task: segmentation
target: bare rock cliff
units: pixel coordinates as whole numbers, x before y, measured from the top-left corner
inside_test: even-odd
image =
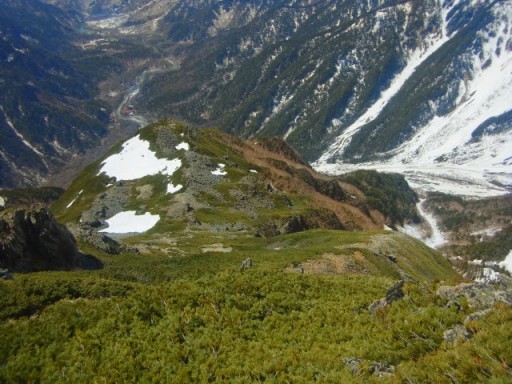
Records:
[[[78,250],[76,242],[73,236],[64,225],[58,223],[46,209],[30,209],[8,210],[0,213],[0,268],[6,268],[12,272],[29,272],[49,270],[97,269],[102,267],[102,263],[92,256],[83,254]]]

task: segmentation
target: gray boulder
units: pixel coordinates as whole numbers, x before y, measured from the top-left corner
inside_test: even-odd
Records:
[[[463,325],[459,324],[454,327],[444,332],[443,335],[444,341],[447,343],[452,343],[456,344],[470,339],[472,335],[468,329]]]
[[[247,258],[242,262],[240,266],[240,270],[244,270],[252,268],[253,264],[253,262],[251,258]]]

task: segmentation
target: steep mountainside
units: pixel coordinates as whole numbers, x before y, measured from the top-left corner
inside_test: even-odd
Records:
[[[282,139],[241,140],[215,130],[197,130],[177,122],[165,121],[147,127],[83,171],[52,209],[80,235],[79,246],[95,254],[105,263],[101,271],[15,275],[8,281],[0,280],[0,379],[9,382],[115,382],[298,382],[366,383],[441,382],[485,382],[488,377],[505,382],[510,375],[511,352],[509,346],[512,318],[511,280],[505,276],[495,286],[479,283],[448,286],[461,280],[444,257],[420,242],[398,232],[326,230],[357,224],[367,229],[379,224],[387,215],[376,211],[377,202],[411,208],[417,199],[401,177],[360,171],[340,179],[317,175]],[[121,245],[121,255],[110,255],[107,247],[98,250],[99,236],[114,236]],[[408,209],[395,209],[407,217]],[[400,219],[386,218],[390,224]]]
[[[452,0],[301,1],[291,0],[270,1],[182,0],[128,1],[44,0],[63,9],[68,18],[79,15],[86,23],[75,23],[75,47],[88,59],[86,67],[97,71],[101,97],[115,112],[113,125],[121,127],[121,135],[131,134],[123,128],[173,116],[201,125],[215,126],[244,138],[282,135],[307,160],[324,170],[341,173],[345,168],[335,164],[360,163],[371,167],[384,166],[405,173],[420,188],[428,190],[434,176],[473,183],[481,187],[468,195],[501,194],[510,183],[510,73],[512,1]],[[423,170],[420,178],[414,173],[419,165]],[[451,187],[447,192],[466,193]]]
[[[80,20],[78,15],[64,12],[59,9],[36,1],[20,0],[0,1],[2,9],[0,19],[0,187],[24,186],[38,184],[50,173],[61,167],[78,153],[98,144],[100,138],[106,134],[110,110],[109,105],[95,98],[94,76],[82,68],[81,51],[70,42]]]
[[[174,116],[199,124],[213,124],[242,137],[283,135],[308,161],[317,160],[316,165],[324,170],[339,172],[344,168],[330,164],[378,161],[367,166],[387,166],[410,173],[420,165],[449,180],[457,172],[456,182],[462,178],[480,186],[472,195],[483,195],[486,188],[499,195],[510,182],[510,82],[512,1],[502,1],[418,1],[388,0],[361,2],[307,1],[161,1],[147,2],[82,2],[82,9],[89,19],[89,27],[101,31],[107,39],[140,35],[176,65],[151,72],[130,102],[150,118]],[[64,7],[70,7],[70,1],[52,1]],[[428,190],[428,182],[417,182],[417,186]]]

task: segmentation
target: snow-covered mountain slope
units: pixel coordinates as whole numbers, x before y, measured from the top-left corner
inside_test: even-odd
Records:
[[[408,178],[424,189],[435,189],[430,173],[445,179],[455,179],[447,192],[459,188],[461,177],[477,187],[462,191],[473,196],[502,193],[510,183],[510,142],[512,115],[509,101],[512,78],[510,64],[512,47],[511,36],[512,0],[374,0],[370,1],[296,0],[101,0],[43,0],[70,14],[79,15],[72,35],[81,69],[93,69],[101,98],[114,112],[112,121],[104,121],[103,132],[130,132],[141,123],[172,117],[200,126],[214,126],[243,138],[282,136],[307,160],[323,170],[342,171],[349,164],[377,165],[410,174]],[[4,103],[4,109],[18,131],[33,144]]]
[[[441,9],[442,33],[424,49],[417,50],[410,55],[408,64],[394,79],[391,84],[357,121],[345,129],[315,164],[316,168],[331,173],[344,172],[348,167],[343,163],[365,160],[357,166],[405,173],[413,185],[424,190],[434,190],[469,196],[490,196],[510,191],[512,178],[512,1],[455,1],[444,1]],[[387,133],[385,123],[392,124],[398,113],[407,113],[408,105],[400,105],[395,102],[402,98],[400,94],[411,90],[408,81],[415,85],[417,73],[422,75],[429,60],[439,61],[453,41],[459,43],[461,34],[466,34],[472,38],[464,47],[463,51],[449,59],[437,73],[451,73],[453,78],[443,77],[448,84],[447,92],[422,101],[427,106],[420,117],[416,116],[404,121],[404,127],[396,134],[406,136],[391,147],[376,146],[377,152],[369,150],[370,145],[381,139],[381,135]],[[455,28],[458,15],[471,9],[475,14],[483,13],[468,30]],[[363,145],[353,145],[365,141]]]

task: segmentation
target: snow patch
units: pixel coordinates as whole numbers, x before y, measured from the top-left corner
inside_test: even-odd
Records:
[[[227,172],[223,169],[225,168],[225,164],[219,163],[217,169],[213,171],[211,171],[212,175],[221,176],[227,175]]]
[[[165,175],[172,176],[174,172],[180,168],[182,164],[180,159],[176,159],[170,160],[157,158],[155,153],[150,150],[150,142],[141,139],[139,134],[123,144],[123,148],[120,153],[110,156],[102,163],[102,167],[98,174],[104,173],[110,177],[114,177],[118,180],[135,180],[146,176],[155,175],[161,173]]]
[[[497,272],[490,268],[483,268],[482,272],[480,277],[475,279],[476,282],[485,283],[496,283],[500,281],[501,277],[500,273]]]
[[[76,198],[71,201],[66,207],[66,208],[70,208],[80,196],[83,192],[83,189],[79,191]]]
[[[499,265],[500,267],[505,269],[506,270],[510,273],[512,273],[512,251],[511,249],[509,253],[506,257],[505,260],[499,263]]]
[[[221,8],[218,13],[214,11],[216,18],[213,22],[213,26],[208,29],[208,34],[211,36],[216,36],[221,30],[228,29],[232,22],[235,16],[235,8],[227,9]]]
[[[175,186],[174,186],[172,182],[168,184],[167,189],[167,193],[169,194],[173,194],[179,191],[183,188],[183,185],[179,184]]]
[[[55,139],[51,142],[50,143],[55,150],[60,154],[68,154],[69,152],[69,150],[65,148],[59,143],[57,139]],[[45,120],[47,127],[48,125],[48,116],[45,116]]]
[[[401,232],[405,233],[422,241],[427,245],[433,248],[438,248],[445,244],[446,240],[443,235],[442,231],[440,229],[434,216],[424,210],[422,206],[425,201],[423,198],[417,205],[417,209],[419,213],[423,218],[430,228],[430,234],[426,234],[421,225],[416,225],[406,224],[403,228],[399,228]]]
[[[3,197],[0,196],[0,208],[1,208],[5,207],[6,201]]]
[[[189,144],[185,142],[182,142],[175,147],[178,150],[182,150],[189,151],[190,149],[190,148]]]
[[[43,163],[46,165],[46,161],[45,163],[44,158],[45,155],[41,152],[25,139],[25,138],[16,128],[9,117],[5,112],[2,105],[1,107],[0,105],[0,110],[4,116],[6,124],[12,129],[13,133],[19,138],[24,145],[35,153],[42,158]]]
[[[473,232],[469,235],[474,236],[479,236],[492,237],[502,230],[500,229],[502,228],[487,228],[482,230]]]
[[[128,15],[120,15],[104,19],[100,19],[92,21],[87,21],[86,23],[89,28],[94,29],[113,29],[118,28],[128,21],[129,17]]]
[[[259,172],[257,170],[251,169],[248,171],[251,173],[257,174]]]
[[[123,234],[130,233],[140,233],[148,231],[156,225],[161,218],[157,215],[152,215],[148,212],[142,215],[137,215],[135,211],[125,211],[117,214],[106,221],[109,227],[98,232]]]

